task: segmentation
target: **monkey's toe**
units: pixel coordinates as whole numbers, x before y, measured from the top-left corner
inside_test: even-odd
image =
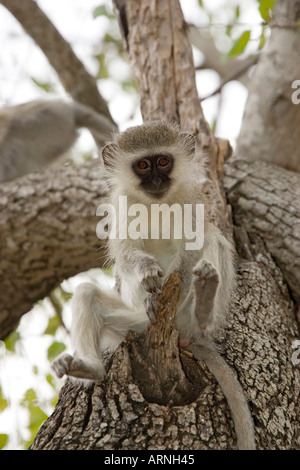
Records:
[[[194,268],[193,272],[195,277],[196,277],[195,282],[197,282],[198,281],[200,286],[204,286],[206,281],[211,278],[215,277],[218,282],[218,273],[214,266],[209,262],[205,260],[201,260],[201,262]]]
[[[58,378],[62,378],[63,376],[69,372],[71,364],[73,360],[73,357],[69,354],[64,354],[60,356],[52,363],[51,367],[53,371],[54,371]]]

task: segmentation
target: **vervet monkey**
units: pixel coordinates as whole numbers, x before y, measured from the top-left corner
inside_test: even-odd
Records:
[[[42,168],[52,163],[69,149],[77,138],[77,129],[84,126],[90,130],[96,141],[104,143],[110,134],[115,129],[112,123],[105,117],[86,106],[76,102],[68,102],[61,100],[37,100],[22,104],[3,108],[0,111],[0,182],[8,181]]]
[[[101,380],[106,372],[100,355],[105,350],[113,351],[125,337],[130,328],[139,332],[145,329],[149,321],[154,321],[154,294],[159,291],[166,277],[175,270],[179,272],[181,281],[181,291],[176,314],[176,321],[181,343],[187,345],[197,359],[203,359],[218,381],[229,403],[235,424],[239,449],[255,449],[253,423],[244,393],[234,373],[217,351],[213,339],[214,334],[223,324],[235,284],[235,273],[231,245],[213,225],[204,219],[204,243],[202,249],[186,250],[187,237],[174,237],[174,227],[170,239],[147,237],[135,239],[113,237],[109,239],[109,256],[113,260],[116,279],[116,288],[110,291],[87,282],[79,286],[73,297],[72,339],[76,355],[63,354],[54,362],[53,367],[59,377],[66,375],[86,379]],[[206,175],[197,154],[195,140],[192,135],[180,131],[177,126],[155,121],[131,128],[114,137],[114,141],[104,147],[102,154],[110,190],[109,201],[115,209],[117,215],[112,223],[112,231],[121,227],[127,214],[119,212],[119,197],[127,195],[128,205],[141,204],[150,210],[154,204],[163,203],[171,207],[175,204],[184,209],[186,203],[196,205],[206,203],[200,184]],[[148,234],[153,230],[150,219]]]

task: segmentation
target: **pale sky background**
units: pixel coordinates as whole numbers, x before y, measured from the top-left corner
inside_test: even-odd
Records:
[[[22,354],[18,357],[7,352],[0,341],[0,385],[11,406],[0,415],[0,433],[10,433],[10,440],[7,449],[20,449],[20,437],[29,438],[26,428],[28,421],[28,412],[19,406],[19,402],[27,388],[33,388],[37,391],[39,405],[47,412],[52,412],[48,402],[53,395],[53,390],[45,380],[45,374],[49,372],[49,364],[46,356],[47,348],[54,339],[50,337],[40,337],[48,322],[45,308],[37,306],[30,313],[23,317],[20,328],[24,337],[19,346]],[[41,82],[55,82],[56,96],[66,97],[63,87],[57,81],[56,74],[49,65],[44,55],[35,45],[29,36],[24,33],[20,25],[4,7],[0,4],[0,107],[24,102],[38,98],[49,98],[48,94],[35,85],[29,77],[33,77]],[[93,0],[38,0],[38,3],[73,48],[91,74],[96,74],[99,65],[91,55],[108,29],[109,24],[107,18],[101,17],[93,20],[92,13],[94,8],[104,3],[111,5],[111,1]],[[128,120],[138,101],[123,92],[118,82],[113,80],[121,75],[130,77],[130,68],[119,59],[110,69],[112,79],[102,81],[99,85],[101,94],[108,100],[111,113],[121,130],[130,125],[142,122],[138,111],[133,119]],[[233,82],[225,86],[222,95],[222,112],[218,122],[217,135],[229,139],[233,145],[239,132],[247,91],[240,83]],[[228,8],[228,15],[221,6],[242,4],[240,21],[256,25],[261,21],[257,11],[256,0],[235,1],[231,0],[209,0],[205,2],[212,12],[220,11],[216,23],[225,24],[231,21],[232,8]],[[219,78],[214,71],[205,71],[197,74],[197,84],[200,96],[205,96],[214,91],[219,85]],[[187,21],[199,25],[207,23],[207,16],[201,15],[196,0],[180,0]],[[95,151],[94,142],[87,131],[82,131],[76,147],[80,151]],[[211,121],[215,115],[219,98],[218,95],[204,102],[203,107],[206,118]],[[82,279],[75,278],[71,286],[71,281],[65,281],[64,288],[71,291]],[[62,331],[57,339],[63,341],[70,347],[69,339]],[[65,312],[65,321],[70,327],[70,313],[68,305]],[[32,374],[32,364],[38,365],[38,373]],[[200,52],[195,52],[195,57],[199,62],[201,57]],[[51,313],[51,306],[46,303],[46,307]]]

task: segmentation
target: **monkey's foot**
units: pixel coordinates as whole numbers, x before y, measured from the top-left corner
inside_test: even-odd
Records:
[[[201,260],[198,265],[194,269],[194,284],[196,299],[196,314],[199,320],[200,328],[205,329],[210,319],[213,310],[215,297],[219,282],[219,276],[217,271],[213,265],[209,262],[205,260]]]
[[[55,372],[58,378],[62,378],[63,376],[68,374],[68,373],[71,369],[71,365],[74,358],[69,354],[63,354],[57,358],[51,365],[52,370]]]
[[[76,358],[69,354],[62,354],[53,362],[51,366],[55,373],[60,378],[66,375],[78,378],[93,380],[102,380],[105,374],[105,370],[103,364],[99,358],[99,363],[95,364],[90,364],[78,358]]]

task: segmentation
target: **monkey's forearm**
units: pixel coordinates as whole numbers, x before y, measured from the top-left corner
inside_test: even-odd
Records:
[[[133,274],[146,291],[152,293],[158,292],[160,290],[161,284],[160,278],[163,276],[163,272],[154,257],[140,250],[124,249],[121,256],[119,256],[116,265],[116,273],[123,279],[130,278]]]

